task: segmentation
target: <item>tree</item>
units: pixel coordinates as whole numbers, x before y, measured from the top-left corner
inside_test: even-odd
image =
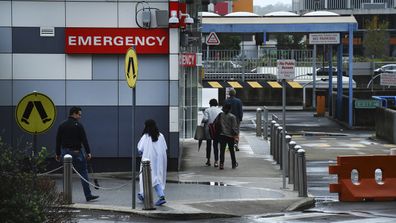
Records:
[[[0,222],[9,223],[25,222],[38,223],[67,222],[71,220],[71,212],[61,206],[63,202],[62,197],[56,190],[56,186],[54,181],[45,177],[38,177],[35,170],[44,171],[45,161],[45,157],[48,155],[45,148],[40,151],[38,155],[34,157],[30,156],[31,152],[31,144],[28,143],[24,148],[13,148],[3,142],[0,136]]]
[[[291,34],[285,33],[279,33],[281,34],[276,34],[275,37],[277,40],[277,48],[280,49],[304,49],[305,47],[305,42],[303,41],[305,36],[305,34],[301,33],[295,33]]]
[[[378,16],[374,16],[371,20],[367,22],[367,32],[363,40],[363,44],[365,51],[365,55],[370,57],[379,58],[385,57],[388,53],[387,52],[387,48],[389,41],[389,37],[386,31],[388,27],[389,23],[386,21],[379,21],[379,20]]]

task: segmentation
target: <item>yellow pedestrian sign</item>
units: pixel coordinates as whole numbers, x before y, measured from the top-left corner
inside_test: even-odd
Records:
[[[134,48],[129,48],[126,54],[125,59],[125,75],[127,82],[127,83],[130,88],[134,88],[136,85],[136,83],[138,75],[138,63],[137,56],[136,52]]]
[[[21,129],[29,133],[33,134],[37,134],[42,133],[48,130],[53,124],[55,120],[56,116],[56,108],[54,104],[51,99],[47,96],[41,93],[33,92],[23,97],[19,102],[16,108],[16,121]]]

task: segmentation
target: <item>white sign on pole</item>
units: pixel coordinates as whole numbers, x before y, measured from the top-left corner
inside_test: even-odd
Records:
[[[310,33],[309,36],[309,44],[340,44],[340,34],[338,33]]]
[[[220,41],[216,33],[215,32],[211,32],[207,38],[206,40],[206,44],[209,45],[219,45],[220,43]]]
[[[295,60],[277,60],[277,69],[278,79],[280,79],[293,80],[295,76]]]
[[[386,73],[382,73],[380,76],[380,85],[385,86],[396,86],[396,74]]]

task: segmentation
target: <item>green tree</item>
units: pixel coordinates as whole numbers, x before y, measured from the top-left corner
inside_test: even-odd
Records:
[[[305,36],[305,34],[301,33],[295,33],[291,34],[285,33],[279,33],[281,34],[276,34],[275,37],[277,40],[277,48],[280,49],[304,49],[305,47],[305,43],[303,40],[303,39]]]
[[[218,36],[219,39],[221,44],[216,46],[211,46],[211,49],[216,50],[240,50],[241,37],[239,36],[231,35],[229,34],[219,33]]]
[[[379,20],[378,16],[374,16],[371,20],[367,22],[367,27],[366,25],[367,32],[363,40],[363,44],[365,51],[365,55],[370,57],[372,56],[375,58],[382,58],[386,56],[387,54],[387,49],[389,41],[389,37],[387,32],[386,30],[388,27],[389,23],[386,21],[379,21]]]
[[[0,136],[0,222],[9,223],[25,222],[36,223],[69,222],[71,218],[71,212],[61,206],[63,202],[62,197],[56,190],[55,182],[47,177],[38,177],[35,170],[44,171],[45,159],[47,152],[45,148],[42,148],[38,155],[34,157],[31,156],[31,144],[26,144],[23,149],[13,148],[3,142]]]

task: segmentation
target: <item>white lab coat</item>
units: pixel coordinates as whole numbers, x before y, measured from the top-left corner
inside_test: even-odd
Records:
[[[159,137],[157,142],[153,142],[150,136],[147,133],[143,135],[138,143],[138,150],[142,155],[142,161],[150,160],[151,167],[152,185],[153,187],[158,184],[161,185],[162,189],[165,189],[166,180],[167,162],[167,152],[166,154],[167,147],[166,142],[164,136],[160,133]],[[142,174],[139,175],[140,193],[144,194],[143,193],[143,185]],[[140,173],[142,170],[142,165],[140,168]]]

